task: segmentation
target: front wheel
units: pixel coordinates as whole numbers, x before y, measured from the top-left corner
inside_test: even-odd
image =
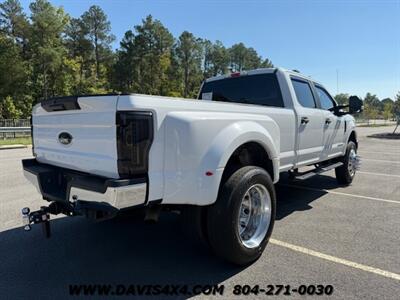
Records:
[[[222,186],[216,203],[209,207],[207,215],[207,227],[210,246],[217,255],[233,263],[240,265],[246,265],[254,261],[260,257],[267,244],[273,228],[275,218],[276,202],[275,190],[270,176],[264,169],[253,166],[246,166],[233,173]]]
[[[342,166],[335,168],[336,180],[337,178],[338,183],[348,185],[353,181],[358,166],[357,149],[357,148],[354,142],[350,141],[349,141],[347,146],[346,153],[342,158],[341,161],[343,164]]]

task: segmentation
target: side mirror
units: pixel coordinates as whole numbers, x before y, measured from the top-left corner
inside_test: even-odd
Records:
[[[359,97],[355,96],[350,96],[349,101],[349,113],[352,114],[362,112],[363,108],[363,102]]]

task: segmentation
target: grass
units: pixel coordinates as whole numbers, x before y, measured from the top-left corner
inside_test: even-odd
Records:
[[[0,138],[0,146],[12,145],[19,144],[27,145],[31,145],[31,138],[29,137],[19,137],[21,138],[3,139]]]

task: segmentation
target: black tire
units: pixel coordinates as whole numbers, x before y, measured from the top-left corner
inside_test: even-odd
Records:
[[[274,186],[270,176],[264,169],[254,166],[247,166],[239,169],[230,176],[222,186],[216,203],[209,207],[207,213],[207,221],[208,237],[211,248],[217,255],[232,263],[239,265],[247,265],[258,259],[261,255],[266,246],[271,235],[275,219],[276,207],[276,198]],[[249,188],[256,184],[262,184],[267,190],[271,199],[271,215],[268,229],[265,236],[259,245],[253,248],[249,248],[243,245],[238,232],[238,217],[242,199]]]
[[[188,206],[183,207],[181,211],[181,220],[182,230],[187,239],[191,241],[195,246],[201,246],[199,247],[209,248],[209,244],[207,235],[206,224],[206,217],[207,207],[190,205],[186,205]]]
[[[350,185],[354,179],[355,173],[351,174],[348,167],[349,161],[349,157],[351,150],[357,151],[357,148],[354,142],[350,141],[349,141],[347,145],[346,154],[342,157],[340,161],[343,162],[343,165],[339,167],[335,168],[335,173],[337,181],[340,184],[346,185]]]

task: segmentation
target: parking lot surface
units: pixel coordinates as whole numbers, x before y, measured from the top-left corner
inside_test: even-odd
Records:
[[[34,227],[31,232],[24,232],[21,227],[20,208],[27,206],[36,209],[45,204],[38,193],[22,175],[21,159],[31,157],[30,149],[0,150],[0,294],[2,299],[15,298],[69,298],[68,285],[73,284],[216,284],[225,285],[224,298],[233,299],[232,291],[235,285],[245,285],[265,287],[270,284],[279,284],[292,286],[320,284],[333,285],[334,291],[330,296],[313,296],[320,299],[399,299],[400,291],[400,140],[394,140],[368,137],[375,133],[394,131],[392,127],[359,128],[359,153],[362,158],[361,168],[351,186],[341,187],[337,185],[333,171],[301,182],[290,182],[285,175],[277,186],[277,219],[270,243],[259,260],[246,268],[238,268],[221,261],[208,252],[193,245],[184,238],[180,229],[179,215],[164,212],[157,224],[150,225],[126,216],[103,222],[94,223],[82,218],[57,218],[52,221],[52,239],[44,239],[39,226]],[[300,298],[295,294],[288,296],[267,296],[261,295],[247,295],[244,299],[273,297],[273,299]],[[207,297],[199,294],[198,299]]]

